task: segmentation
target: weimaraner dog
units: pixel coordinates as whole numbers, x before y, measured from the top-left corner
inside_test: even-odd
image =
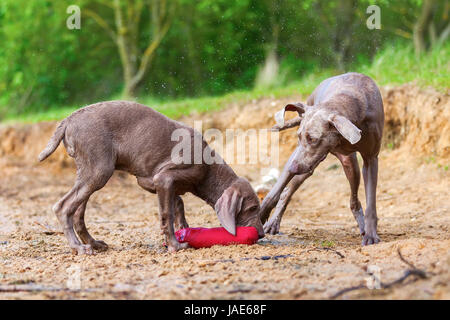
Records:
[[[107,250],[106,243],[94,239],[87,231],[84,220],[86,205],[90,196],[105,185],[115,170],[124,170],[135,176],[140,187],[152,193],[156,193],[159,201],[160,223],[169,251],[173,252],[187,247],[187,243],[179,243],[174,236],[174,224],[176,229],[188,227],[184,214],[184,206],[180,195],[189,192],[201,198],[214,208],[222,225],[231,233],[235,234],[237,226],[252,226],[256,228],[260,237],[264,236],[263,226],[259,216],[260,207],[258,198],[248,181],[237,176],[225,162],[218,161],[208,164],[204,161],[174,161],[173,150],[177,144],[172,137],[173,132],[180,129],[187,134],[187,142],[195,144],[194,140],[199,138],[201,156],[205,152],[215,154],[198,132],[182,123],[170,119],[146,106],[134,102],[118,101],[109,101],[91,105],[78,110],[61,122],[46,147],[39,156],[39,161],[46,159],[62,141],[69,155],[74,158],[77,168],[77,177],[73,188],[54,205],[53,209],[63,228],[64,233],[74,254],[93,254],[93,250]],[[187,158],[191,159],[196,156],[193,147],[192,152]],[[75,236],[74,227],[81,241]]]
[[[362,245],[368,245],[380,242],[377,232],[376,192],[378,168],[378,155],[380,150],[384,121],[384,114],[382,98],[379,89],[372,79],[362,74],[354,73],[348,73],[324,80],[314,91],[305,104],[301,103],[289,104],[274,116],[278,124],[272,130],[284,130],[288,128],[299,126],[297,133],[298,137],[298,145],[286,164],[280,177],[276,184],[264,199],[261,208],[261,217],[265,232],[275,234],[279,232],[280,224],[284,212],[293,194],[307,178],[311,176],[319,163],[325,159],[328,153],[335,155],[340,161],[343,167],[351,189],[350,208],[358,224],[362,238]],[[360,172],[356,152],[361,154],[363,161],[363,174],[367,205],[365,216],[358,196],[358,190],[360,182]],[[300,116],[284,123],[284,111],[297,111]],[[276,211],[266,223],[272,209],[276,206]]]

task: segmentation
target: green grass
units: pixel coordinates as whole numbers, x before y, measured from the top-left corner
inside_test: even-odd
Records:
[[[415,57],[413,46],[389,46],[376,55],[374,60],[371,65],[359,67],[357,71],[364,73],[376,80],[379,85],[392,85],[405,83],[415,81],[420,87],[431,86],[440,91],[444,92],[448,90],[450,85],[450,43],[447,43],[439,47],[435,47],[432,51],[419,57]]]
[[[299,81],[293,82],[286,86],[277,87],[268,89],[258,89],[237,91],[217,97],[204,97],[170,101],[154,105],[154,100],[150,99],[142,99],[138,101],[149,106],[170,117],[175,118],[195,112],[199,113],[221,109],[234,102],[245,101],[267,97],[277,98],[294,95],[306,95],[312,92],[318,83],[332,75],[331,71],[325,71],[320,73],[310,74]]]
[[[215,110],[219,110],[234,102],[245,101],[267,97],[277,98],[286,96],[297,95],[306,95],[312,92],[318,83],[336,73],[326,70],[321,72],[307,75],[303,79],[293,82],[288,85],[269,89],[260,89],[236,91],[222,96],[212,97],[189,98],[180,100],[164,101],[159,101],[152,97],[143,97],[137,100],[139,102],[153,108],[171,118],[177,119],[181,116],[190,114],[194,112],[201,113]],[[76,106],[52,107],[47,110],[42,112],[21,114],[6,114],[2,122],[7,124],[20,122],[21,123],[34,123],[44,121],[50,121],[63,119],[82,106],[77,105]],[[112,97],[111,100],[120,99],[120,97]]]
[[[414,81],[420,86],[431,86],[442,92],[447,91],[450,85],[450,43],[436,48],[430,52],[420,57],[416,57],[412,46],[388,46],[377,54],[371,64],[355,66],[347,71],[356,71],[369,75],[380,85],[396,85]],[[210,111],[222,109],[231,103],[246,101],[267,97],[277,98],[299,94],[306,96],[311,93],[321,81],[333,75],[339,74],[336,70],[326,69],[319,72],[312,72],[301,79],[287,85],[266,89],[258,89],[237,91],[217,97],[205,97],[166,101],[160,101],[152,97],[142,97],[138,102],[145,104],[172,118],[176,118],[196,112],[200,113]],[[67,116],[80,107],[79,105],[71,106],[55,106],[43,112],[20,114],[6,114],[2,123],[33,123],[43,121],[59,120]],[[110,99],[120,99],[116,96]]]

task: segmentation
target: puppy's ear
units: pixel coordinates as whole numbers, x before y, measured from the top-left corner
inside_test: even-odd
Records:
[[[354,144],[358,142],[361,138],[361,130],[352,123],[351,121],[344,117],[339,115],[330,115],[329,120],[329,121],[338,131],[342,136],[352,144]]]
[[[233,187],[228,187],[224,192],[215,205],[215,210],[218,216],[220,222],[225,229],[232,235],[236,235],[236,217],[241,210],[243,201],[241,194]]]
[[[299,118],[306,111],[306,107],[303,103],[299,102],[298,103],[294,103],[286,105],[283,109],[277,112],[274,117],[275,119],[277,124],[280,128],[284,126],[284,116],[286,111],[295,111],[299,114]]]

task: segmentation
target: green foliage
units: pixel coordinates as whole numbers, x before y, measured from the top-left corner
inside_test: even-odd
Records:
[[[242,102],[265,97],[269,97],[276,98],[300,94],[305,95],[310,94],[321,81],[339,72],[325,69],[319,72],[313,72],[305,76],[301,79],[284,86],[272,88],[269,90],[263,89],[241,90],[236,91],[220,96],[206,96],[195,98],[189,98],[162,100],[155,99],[153,96],[144,96],[137,101],[142,103],[174,119],[184,115],[188,115],[194,112],[200,113],[222,109],[231,103]],[[70,105],[68,106],[55,106],[50,108],[45,111],[37,111],[20,114],[12,113],[7,113],[4,118],[4,123],[12,123],[16,122],[33,123],[43,121],[62,120],[83,105]],[[112,96],[110,100],[119,99],[119,96]]]
[[[1,27],[0,40],[2,44],[0,54],[0,87],[2,93],[0,97],[1,105],[18,113],[28,112],[32,110],[45,110],[55,104],[63,104],[71,101],[86,102],[92,97],[110,96],[121,85],[120,81],[115,80],[120,74],[120,68],[113,58],[110,64],[104,64],[105,54],[102,48],[108,48],[108,43],[99,43],[97,37],[89,33],[91,21],[83,21],[86,27],[79,30],[69,30],[66,26],[66,8],[73,2],[69,1],[53,1],[3,0],[0,5],[1,18],[0,23]]]
[[[450,59],[450,44],[446,45],[440,48],[435,48],[431,53],[417,59],[410,45],[398,46],[387,45],[385,49],[376,56],[372,62],[365,62],[349,67],[348,71],[356,71],[365,73],[374,78],[379,85],[398,84],[415,81],[422,86],[432,85],[436,88],[444,91],[448,89],[450,81],[449,77]],[[222,109],[231,103],[242,102],[265,97],[279,98],[299,94],[305,96],[309,95],[320,82],[329,77],[340,73],[340,70],[328,69],[317,69],[313,68],[297,80],[268,89],[239,90],[220,96],[205,96],[196,98],[164,99],[157,99],[153,96],[142,96],[138,101],[155,109],[172,118],[176,118],[196,112],[204,112]],[[10,112],[5,115],[4,122],[34,122],[54,120],[59,120],[67,116],[82,105],[74,104],[65,107],[57,106],[51,107],[45,111],[37,111],[18,114]],[[108,98],[117,100],[121,97],[116,95]]]
[[[295,92],[293,88],[301,88],[306,93],[314,88],[322,77],[348,70],[358,70],[368,73],[382,83],[398,83],[417,79],[422,84],[430,84],[439,88],[449,87],[448,68],[449,48],[447,43],[421,58],[414,57],[411,46],[398,44],[401,38],[411,38],[411,27],[420,12],[422,0],[389,1],[349,0],[318,1],[278,0],[166,0],[176,4],[176,13],[170,28],[157,50],[139,91],[140,101],[157,104],[168,115],[176,116],[196,110],[203,111],[213,108],[219,108],[231,100],[263,95]],[[120,97],[123,86],[123,71],[117,47],[103,27],[83,10],[88,10],[99,15],[111,29],[115,27],[114,11],[110,0],[1,0],[0,8],[0,117],[28,119],[59,119],[78,106],[97,101]],[[279,75],[271,89],[253,89],[255,78],[271,48],[275,48],[280,64]],[[382,30],[368,30],[366,26],[366,9],[369,4],[378,4],[382,11]],[[144,50],[152,33],[150,18],[151,12],[144,10],[140,20],[139,50]],[[81,7],[81,30],[70,30],[66,27],[67,7],[74,4]],[[436,15],[435,24],[438,29],[445,26],[443,15]],[[126,0],[133,3],[141,0]]]
[[[379,84],[399,84],[414,81],[421,86],[432,86],[439,90],[443,91],[448,90],[450,83],[450,43],[448,42],[441,46],[438,46],[428,53],[418,57],[414,53],[414,49],[411,45],[399,46],[387,45],[385,49],[376,55],[373,63],[369,65],[364,65],[357,69],[361,72],[366,74],[377,80]]]

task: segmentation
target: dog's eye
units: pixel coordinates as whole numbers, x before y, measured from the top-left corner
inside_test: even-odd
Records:
[[[313,137],[312,137],[308,134],[306,134],[306,139],[307,143],[311,145],[315,145],[319,143],[320,141],[321,140]]]

